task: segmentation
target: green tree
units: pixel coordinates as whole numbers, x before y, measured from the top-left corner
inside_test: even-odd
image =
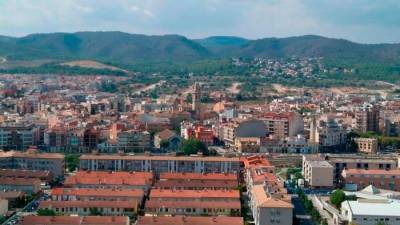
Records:
[[[56,216],[56,212],[54,210],[45,208],[42,208],[37,210],[37,215],[40,216]]]
[[[169,141],[167,140],[162,140],[161,139],[160,144],[161,149],[167,149],[169,146]]]
[[[102,215],[100,211],[99,212],[98,208],[90,208],[89,211],[90,211],[90,215],[93,216],[101,216]]]
[[[190,138],[191,139],[184,140],[182,143],[181,148],[182,152],[186,155],[196,154],[198,152],[202,152],[204,156],[205,155],[208,155],[209,153],[208,149],[205,144],[200,141],[196,139]]]
[[[383,221],[379,221],[375,224],[378,225],[388,225]]]
[[[69,154],[65,156],[66,168],[67,166],[68,171],[73,172],[71,171],[75,171],[79,164],[79,159],[80,155],[78,154]]]
[[[336,189],[330,196],[330,202],[334,205],[339,209],[341,205],[342,202],[346,200],[346,196],[342,189]]]

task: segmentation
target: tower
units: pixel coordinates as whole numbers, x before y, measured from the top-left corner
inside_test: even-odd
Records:
[[[192,111],[196,114],[194,115],[199,116],[200,114],[200,109],[201,105],[200,100],[201,96],[201,92],[199,83],[195,83],[194,86],[192,96]]]

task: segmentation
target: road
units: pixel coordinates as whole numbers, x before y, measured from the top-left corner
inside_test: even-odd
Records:
[[[297,219],[299,219],[299,225],[314,225],[314,224],[311,219],[311,218],[307,213],[305,209],[302,204],[301,200],[297,197],[293,197],[292,200],[292,202],[294,206],[294,213]]]
[[[21,211],[17,212],[3,223],[2,225],[12,225],[17,224],[20,219],[24,213],[28,213],[32,211],[32,207],[36,205],[37,207],[37,200],[41,197],[39,196],[33,200],[26,205]]]

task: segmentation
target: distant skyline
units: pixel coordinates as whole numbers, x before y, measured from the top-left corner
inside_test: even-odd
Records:
[[[174,34],[184,35],[189,38],[202,38],[210,36],[238,36],[250,39],[255,39],[269,37],[285,37],[312,34],[335,38],[342,38],[361,43],[400,43],[400,0],[394,0],[240,0],[76,0],[0,0],[0,35],[21,36],[33,33],[67,32],[88,31],[118,31],[151,35]]]

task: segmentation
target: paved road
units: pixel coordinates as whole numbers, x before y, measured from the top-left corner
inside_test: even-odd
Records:
[[[293,197],[292,201],[294,206],[294,213],[297,219],[298,217],[300,224],[301,225],[314,225],[314,224],[311,219],[311,218],[307,213],[305,209],[302,204],[301,200],[297,197]]]
[[[32,211],[32,207],[36,204],[37,204],[37,200],[41,197],[39,195],[38,197],[27,204],[21,211],[17,212],[3,223],[2,225],[12,225],[17,224],[21,217],[24,213],[27,213]]]

